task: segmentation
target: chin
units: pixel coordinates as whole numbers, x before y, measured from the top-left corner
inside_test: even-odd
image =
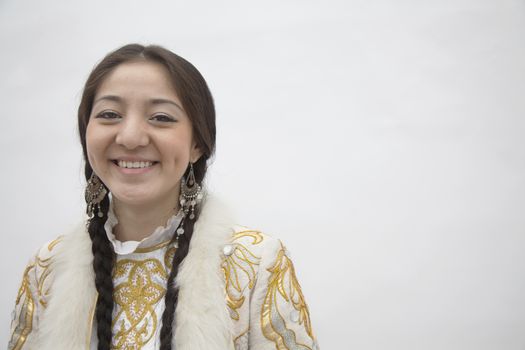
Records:
[[[115,192],[112,192],[112,196],[120,202],[130,205],[140,205],[145,204],[150,202],[155,199],[152,195],[151,191],[146,192],[142,191],[120,191],[116,190]]]

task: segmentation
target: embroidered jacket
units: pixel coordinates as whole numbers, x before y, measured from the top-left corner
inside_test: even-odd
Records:
[[[176,282],[179,287],[179,301],[175,313],[173,347],[178,350],[223,350],[318,349],[312,328],[308,309],[287,250],[279,240],[258,231],[233,225],[225,206],[213,196],[207,195],[199,218],[196,223],[188,254],[180,267]],[[17,298],[12,326],[12,334],[8,349],[47,350],[96,349],[97,342],[94,322],[94,308],[97,296],[92,265],[91,242],[83,221],[76,229],[44,246],[26,268]],[[114,278],[121,278],[122,284],[115,284],[114,299],[120,306],[120,313],[114,314],[113,349],[158,349],[158,342],[148,342],[158,329],[163,308],[166,284],[164,277],[168,274],[169,258],[175,249],[166,245],[155,253],[159,258],[141,256],[137,251],[134,259],[118,260],[114,272]]]

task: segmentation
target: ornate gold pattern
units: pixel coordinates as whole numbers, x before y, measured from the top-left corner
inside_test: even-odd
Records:
[[[234,339],[234,343],[238,341],[239,339],[240,338],[246,335],[249,331],[249,326],[247,329],[242,332],[237,336]]]
[[[21,349],[27,338],[33,328],[33,320],[37,305],[34,298],[38,298],[38,302],[44,307],[46,307],[45,297],[49,296],[49,288],[46,288],[46,281],[50,273],[51,257],[44,258],[37,254],[33,261],[29,263],[24,272],[21,285],[18,291],[15,308],[15,327],[8,346],[9,350],[17,350]],[[61,240],[64,236],[60,236],[48,244],[47,251],[41,253],[47,256]],[[36,295],[34,296],[31,290],[30,272],[37,279],[32,281],[36,283],[35,289]]]
[[[247,329],[234,338],[234,342],[235,350],[243,350],[248,349],[249,345],[249,326]]]
[[[51,252],[56,245],[61,241],[64,236],[62,235],[60,236],[59,236],[54,240],[48,244],[48,251]]]
[[[49,296],[49,287],[46,288],[46,281],[51,272],[50,268],[51,264],[51,257],[43,258],[37,255],[36,260],[36,264],[40,270],[42,271],[38,273],[37,285],[37,289],[38,301],[45,309],[47,306],[46,298]],[[52,251],[57,245],[62,240],[63,236],[60,236],[48,244],[47,249],[50,254]]]
[[[262,233],[258,231],[251,230],[249,231],[244,231],[238,232],[233,235],[233,241],[234,241],[242,237],[252,237],[253,239],[252,245],[253,244],[258,244],[263,241],[263,237]]]
[[[254,240],[250,243],[253,245],[258,244],[263,241],[263,236],[260,232],[254,231],[244,231],[234,234],[232,244],[236,247],[230,256],[226,256],[222,264],[222,269],[225,277],[226,287],[225,285],[227,304],[230,310],[230,315],[232,319],[239,320],[239,314],[238,309],[243,305],[245,298],[243,295],[244,288],[253,289],[256,278],[256,266],[258,266],[261,258],[253,254],[246,246],[238,241],[241,237],[250,237]],[[238,273],[244,273],[248,279],[248,286],[241,285],[241,279]]]
[[[51,264],[51,258],[43,259],[37,256],[36,259],[36,265],[43,270],[42,271],[37,280],[37,293],[39,302],[44,308],[47,307],[46,297],[49,295],[49,288],[44,288],[46,280],[50,274],[51,270],[49,268]]]
[[[16,306],[17,308],[21,303],[20,309],[17,313],[17,319],[12,322],[17,322],[9,343],[7,348],[10,350],[17,350],[21,349],[32,329],[33,323],[33,316],[35,305],[30,289],[29,274],[35,267],[35,264],[31,263],[26,267],[24,272],[22,282],[17,295]]]
[[[157,249],[168,247],[164,253],[163,258],[133,259],[124,259],[117,261],[113,275],[115,287],[113,296],[118,310],[112,320],[113,338],[112,349],[138,350],[148,343],[156,333],[159,325],[156,308],[165,295],[167,279],[171,269],[171,260],[177,248],[168,246],[169,241],[156,245]]]
[[[312,349],[304,344],[298,344],[295,332],[288,327],[286,323],[287,318],[283,317],[278,307],[284,303],[293,305],[292,312],[298,312],[298,323],[303,326],[309,337],[314,340],[313,334],[310,321],[309,311],[296,276],[292,262],[286,255],[284,247],[281,242],[281,248],[273,266],[267,269],[271,274],[268,283],[268,290],[261,311],[261,319],[262,331],[265,337],[274,342],[278,350]]]
[[[169,245],[171,241],[171,239],[163,242],[162,242],[150,247],[138,248],[133,252],[135,253],[145,253],[149,252],[165,247]]]
[[[171,270],[173,258],[177,248],[173,247],[170,247],[166,252],[164,258],[164,264],[167,268],[167,270]]]
[[[125,277],[127,280],[115,286],[114,295],[115,303],[120,306],[120,310],[115,317],[112,323],[112,327],[114,331],[114,344],[111,346],[116,349],[139,349],[150,340],[155,333],[157,326],[157,316],[154,309],[155,305],[162,299],[166,292],[165,285],[167,278],[166,271],[160,262],[156,259],[135,260],[127,259],[123,259],[117,262],[114,274],[114,279]],[[164,284],[155,283],[154,279],[160,279],[165,282]]]

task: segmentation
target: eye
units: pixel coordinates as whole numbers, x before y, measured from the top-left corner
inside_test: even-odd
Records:
[[[163,114],[158,114],[151,117],[151,120],[155,121],[164,122],[176,122],[176,119],[167,115]]]
[[[108,120],[120,118],[120,114],[119,116],[116,112],[110,111],[104,111],[100,113],[95,117],[97,118],[108,119]]]

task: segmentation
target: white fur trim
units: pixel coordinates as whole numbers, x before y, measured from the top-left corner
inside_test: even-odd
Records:
[[[179,287],[179,300],[176,312],[174,345],[177,350],[222,350],[233,349],[231,320],[227,309],[223,274],[221,267],[223,246],[231,240],[233,229],[231,218],[223,203],[214,197],[208,194],[198,220],[194,228],[194,232],[190,244],[189,252],[180,267],[176,282]]]
[[[65,235],[56,247],[57,251],[53,258],[50,278],[53,278],[49,303],[42,318],[38,336],[39,350],[55,350],[86,349],[88,337],[91,330],[90,314],[97,295],[94,282],[94,273],[92,267],[93,256],[91,249],[91,241],[83,223],[70,234]]]

